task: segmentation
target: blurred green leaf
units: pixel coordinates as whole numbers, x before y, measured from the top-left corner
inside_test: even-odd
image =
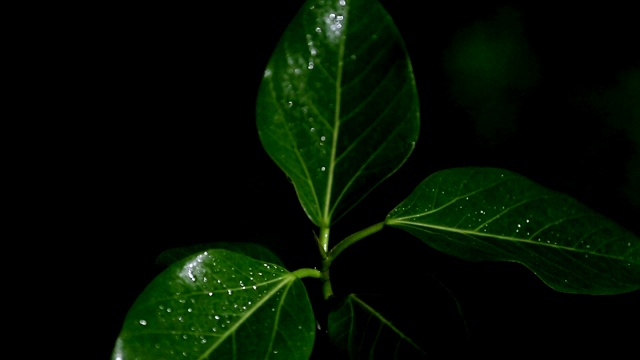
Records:
[[[413,359],[426,357],[426,353],[409,337],[399,329],[394,326],[391,321],[356,294],[350,294],[338,308],[329,314],[328,325],[328,333],[333,344],[347,353],[350,359]]]
[[[298,278],[280,266],[257,260],[228,250],[212,249],[188,257],[176,262],[155,278],[136,300],[128,313],[114,348],[112,359],[217,359],[221,358],[238,359],[278,358],[287,359],[308,359],[312,351],[315,338],[315,320],[306,289]]]
[[[569,293],[612,294],[628,292],[640,289],[640,238],[567,195],[547,189],[522,176],[506,170],[491,168],[455,168],[437,172],[423,181],[408,198],[390,212],[386,221],[388,225],[402,229],[416,236],[429,245],[445,253],[471,261],[490,260],[514,261],[525,265],[549,286],[556,290]]]
[[[291,180],[296,189],[299,200],[310,219],[318,226],[327,227],[334,223],[376,186],[396,171],[406,160],[414,148],[419,132],[419,100],[410,61],[402,39],[390,16],[376,0],[309,0],[302,7],[282,36],[266,68],[257,99],[257,125],[261,142],[266,151]]]

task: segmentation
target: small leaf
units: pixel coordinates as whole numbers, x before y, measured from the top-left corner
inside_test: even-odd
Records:
[[[386,318],[360,297],[354,294],[349,294],[341,306],[329,314],[328,333],[333,344],[348,353],[350,359],[413,359],[426,357],[426,353],[410,338],[392,324],[390,320]]]
[[[257,99],[257,125],[260,139],[265,150],[292,181],[300,202],[311,221],[321,227],[327,227],[334,223],[375,187],[392,174],[405,162],[415,146],[419,132],[419,101],[411,64],[401,36],[391,18],[377,0],[309,0],[303,6],[283,34],[266,68]]]
[[[315,320],[308,296],[302,282],[292,274],[280,266],[256,260],[228,250],[212,249],[188,257],[176,262],[155,278],[136,300],[128,313],[112,354],[112,359],[217,359],[221,358],[248,359],[282,358],[287,359],[308,359],[312,351],[315,337]]]
[[[617,294],[640,289],[640,238],[567,195],[547,189],[522,176],[502,169],[488,168],[457,168],[437,172],[423,181],[408,198],[395,208],[387,217],[387,225],[403,229],[442,252],[472,261],[491,260],[513,261],[525,265],[553,289],[564,292],[594,294]]]

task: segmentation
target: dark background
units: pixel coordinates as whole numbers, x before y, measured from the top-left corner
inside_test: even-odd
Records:
[[[79,10],[83,15],[56,24],[64,31],[42,35],[52,50],[44,51],[54,66],[42,70],[51,76],[47,90],[61,97],[48,109],[61,120],[50,126],[58,134],[55,148],[42,154],[46,176],[41,211],[55,219],[47,230],[77,250],[64,265],[74,286],[68,301],[88,303],[90,308],[82,311],[94,329],[89,332],[95,358],[108,358],[127,311],[139,293],[162,269],[154,260],[164,249],[214,241],[258,241],[280,254],[290,269],[319,266],[311,225],[300,207],[291,184],[261,148],[255,126],[255,101],[264,68],[282,32],[301,5],[301,1],[243,3],[224,2],[213,5],[153,4],[148,7],[109,4]],[[422,131],[414,153],[404,166],[331,231],[333,241],[381,220],[425,177],[440,169],[472,165],[503,167],[521,173],[552,189],[565,192],[640,235],[640,132],[638,22],[631,5],[622,8],[607,4],[568,6],[521,5],[515,2],[466,3],[383,1],[407,43],[421,99]],[[430,276],[438,278],[459,299],[469,331],[466,344],[479,354],[507,353],[507,344],[529,351],[583,351],[587,348],[634,350],[640,334],[639,292],[612,297],[559,294],[543,285],[531,272],[516,264],[464,262],[433,251],[404,233],[390,229],[352,247],[334,265],[335,291],[351,291],[350,286],[391,287],[407,309],[432,308],[424,318],[411,313],[411,325],[424,324],[424,336],[442,344],[450,333],[458,335],[457,317]],[[309,282],[311,297],[317,298],[316,283]],[[371,277],[358,285],[359,275]]]

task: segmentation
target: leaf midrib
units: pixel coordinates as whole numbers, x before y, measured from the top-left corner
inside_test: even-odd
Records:
[[[370,306],[356,295],[354,294],[350,294],[349,297],[352,301],[356,303],[366,311],[370,313],[374,317],[381,323],[381,326],[386,326],[396,333],[399,337],[424,354],[424,350],[410,339],[410,338],[397,328],[387,319],[385,317]],[[372,352],[375,347],[372,347]]]
[[[338,63],[336,79],[334,121],[331,149],[330,163],[328,167],[329,172],[328,176],[323,213],[322,225],[328,227],[331,221],[331,204],[332,190],[335,173],[338,138],[340,131],[341,97],[344,65],[344,58],[346,38],[344,32],[348,26],[349,12],[348,5],[345,5],[344,10],[345,11],[344,16],[343,26],[341,30],[338,57]]]
[[[296,277],[292,274],[288,274],[282,277],[282,281],[279,285],[275,287],[267,294],[260,299],[252,309],[243,314],[227,332],[227,333],[219,337],[217,341],[210,346],[198,359],[205,359],[224,341],[231,335],[255,312],[262,307],[262,305],[278,292],[282,287],[296,279]]]
[[[596,252],[592,250],[585,250],[551,243],[547,243],[530,239],[519,238],[510,236],[500,235],[460,229],[416,222],[404,221],[391,221],[386,224],[394,226],[393,224],[414,226],[421,228],[428,228],[461,234],[466,236],[490,238],[499,240],[512,241],[518,243],[532,244],[537,246],[541,246],[570,251],[577,253],[581,253],[600,257],[628,262],[630,260],[619,256],[614,256]]]

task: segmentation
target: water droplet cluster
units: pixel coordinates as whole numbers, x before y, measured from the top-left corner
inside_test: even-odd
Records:
[[[138,317],[135,321],[135,325],[156,333],[164,333],[176,340],[188,343],[194,354],[201,353],[203,348],[219,340],[224,335],[231,331],[238,331],[252,314],[262,311],[277,313],[286,286],[295,277],[280,266],[251,259],[235,253],[223,250],[213,250],[193,257],[177,269],[176,277],[172,277],[170,286],[172,293],[153,299],[148,306],[155,308],[151,316]],[[162,341],[154,345],[161,352]],[[231,264],[242,264],[247,266],[237,267]],[[191,357],[192,353],[187,353],[183,356]],[[253,331],[265,331],[258,328]]]

